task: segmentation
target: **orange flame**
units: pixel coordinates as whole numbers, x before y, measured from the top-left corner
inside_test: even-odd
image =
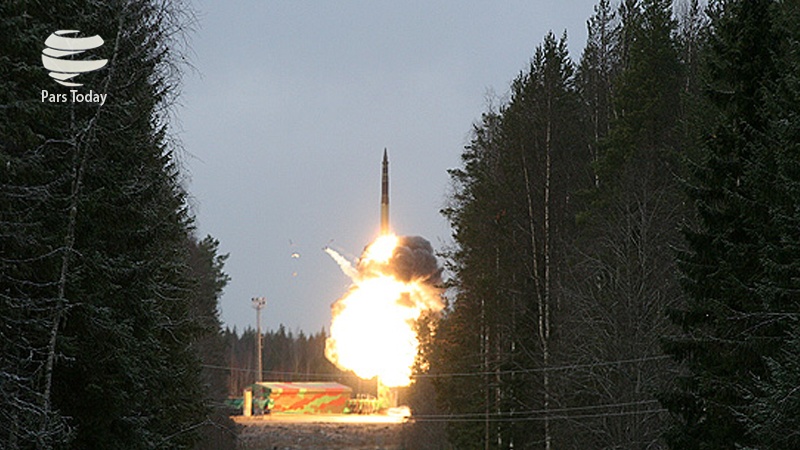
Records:
[[[366,249],[359,263],[357,271],[343,258],[332,250],[325,249],[336,260],[353,282],[347,294],[332,305],[331,337],[326,342],[326,357],[343,370],[351,370],[361,378],[370,379],[377,376],[383,384],[389,387],[408,386],[411,381],[412,369],[419,345],[414,326],[415,322],[425,310],[439,311],[443,307],[438,289],[420,280],[400,281],[391,272],[392,257],[399,241],[398,237],[392,234],[380,236]]]

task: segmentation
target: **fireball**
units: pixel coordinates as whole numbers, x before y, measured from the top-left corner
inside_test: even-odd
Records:
[[[440,311],[443,307],[439,290],[435,285],[440,272],[430,244],[422,238],[402,237],[389,234],[381,236],[366,248],[355,269],[348,261],[332,250],[326,249],[353,281],[348,292],[332,305],[331,337],[326,341],[326,357],[343,370],[351,370],[361,378],[368,379],[379,377],[381,383],[389,387],[408,386],[411,381],[412,369],[419,345],[414,325],[424,311]]]

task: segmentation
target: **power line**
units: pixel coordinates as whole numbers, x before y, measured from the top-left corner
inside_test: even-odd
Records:
[[[568,414],[575,412],[588,412],[592,410],[651,405],[658,404],[656,399],[631,402],[545,409],[486,413],[484,412],[453,414],[425,415],[414,415],[413,420],[423,422],[502,422],[587,419],[663,413],[669,411],[662,408],[656,408],[634,411],[622,411],[584,414]],[[653,356],[648,357],[588,364],[579,364],[553,367],[548,370],[564,370],[648,361],[669,358],[668,356]],[[270,374],[309,377],[315,377],[342,378],[356,376],[352,374],[307,373],[283,371],[265,371]],[[253,373],[256,369],[251,369],[202,364],[204,368],[220,370],[228,370]],[[434,374],[438,376],[460,376],[494,374],[499,372]],[[543,368],[513,371],[503,371],[499,373],[517,373],[540,372]]]
[[[351,376],[351,374],[344,373],[342,374],[318,373],[298,372],[265,370],[262,372],[278,375],[296,376],[315,377],[342,377]],[[257,369],[243,368],[228,366],[211,365],[207,364],[201,364],[201,367],[210,369],[232,371],[236,372],[255,373],[259,371]]]
[[[537,368],[474,372],[448,373],[420,374],[412,375],[413,379],[430,378],[459,377],[475,376],[498,375],[507,375],[556,371],[580,369],[592,368],[661,360],[667,359],[671,356],[663,355],[620,360],[557,366]],[[337,377],[350,376],[350,374],[310,373],[304,372],[277,371],[264,371],[276,375],[319,377]],[[236,371],[243,372],[256,372],[256,369],[237,368],[229,366],[220,366],[201,364],[202,367],[211,369]]]
[[[583,411],[595,409],[614,408],[619,408],[632,406],[650,405],[660,403],[655,399],[621,403],[568,407],[522,411],[515,411],[487,413],[483,412],[457,414],[435,415],[415,415],[415,418],[438,418],[442,417],[459,419],[474,418],[478,418],[483,420],[487,417],[504,418],[511,418],[515,416],[521,416],[541,414],[566,413],[577,411]]]
[[[459,417],[451,418],[445,414],[435,418],[420,418],[412,415],[412,419],[417,422],[508,422],[531,421],[560,420],[570,420],[600,418],[650,414],[658,414],[668,412],[667,409],[660,408],[658,409],[651,409],[640,411],[616,412],[597,414],[565,415],[550,415],[535,417],[494,417],[457,418]]]
[[[452,373],[417,374],[412,376],[414,378],[429,378],[450,377],[473,376],[498,375],[503,375],[529,373],[535,373],[556,371],[600,367],[641,362],[661,360],[670,358],[670,356],[664,355],[652,356],[631,359],[590,363],[569,365],[546,367],[526,369],[516,369],[492,371]]]

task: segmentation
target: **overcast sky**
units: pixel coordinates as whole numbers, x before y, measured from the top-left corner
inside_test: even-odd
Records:
[[[354,260],[379,231],[380,172],[383,149],[388,148],[390,164],[391,224],[397,234],[425,236],[437,250],[452,243],[449,226],[440,213],[450,188],[447,169],[459,166],[461,150],[469,140],[471,127],[486,109],[487,97],[504,98],[514,77],[527,66],[535,48],[550,29],[558,35],[567,30],[571,56],[577,61],[586,41],[585,22],[592,13],[595,0],[464,1],[423,1],[327,0],[241,1],[195,0],[200,22],[191,40],[196,73],[186,73],[180,110],[180,137],[188,153],[189,188],[200,237],[210,234],[220,241],[221,252],[230,254],[225,269],[232,279],[221,301],[223,323],[241,329],[256,324],[250,298],[265,295],[268,303],[262,315],[262,326],[316,332],[330,324],[330,305],[345,292],[350,282],[322,249],[326,244]]]

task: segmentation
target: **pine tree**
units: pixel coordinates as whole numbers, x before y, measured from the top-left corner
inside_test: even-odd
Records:
[[[570,193],[577,190],[583,161],[588,161],[580,126],[580,105],[574,83],[574,67],[568,56],[565,37],[558,39],[551,32],[536,50],[528,70],[518,76],[512,86],[512,99],[499,111],[485,113],[483,123],[475,129],[475,138],[463,154],[464,168],[450,172],[457,187],[453,206],[445,211],[454,228],[458,247],[452,256],[458,292],[453,309],[438,330],[431,372],[478,372],[480,376],[454,380],[445,378],[435,381],[448,413],[483,415],[481,422],[451,425],[450,434],[455,445],[471,448],[501,448],[543,442],[543,448],[552,448],[556,431],[548,410],[556,406],[556,383],[547,370],[516,375],[517,368],[548,368],[555,359],[560,296],[559,290],[565,238],[571,219]],[[531,410],[544,411],[542,420],[512,422],[502,418],[529,416]],[[476,400],[467,404],[455,400],[467,393]]]
[[[600,364],[598,368],[571,371],[565,374],[570,404],[578,406],[626,404],[607,416],[596,409],[598,417],[581,420],[581,430],[570,435],[572,446],[599,448],[625,447],[633,443],[659,447],[662,417],[654,393],[672,375],[670,366],[659,354],[659,339],[672,331],[664,312],[680,298],[671,249],[681,240],[676,228],[683,218],[682,199],[678,181],[682,143],[678,127],[681,117],[680,98],[682,71],[674,38],[675,23],[669,1],[623,2],[618,14],[621,19],[613,49],[618,56],[613,92],[613,112],[607,132],[601,140],[594,167],[597,183],[581,197],[587,203],[579,218],[579,238],[572,248],[569,271],[568,300],[572,314],[568,323],[570,347],[565,349],[571,362],[584,365]],[[590,60],[584,62],[585,71],[597,70]],[[618,360],[630,361],[624,364],[606,364]]]
[[[450,282],[459,289],[453,310],[439,324],[429,373],[434,376],[438,373],[480,373],[481,377],[434,378],[435,388],[443,409],[450,413],[483,414],[485,420],[478,424],[450,424],[448,431],[452,444],[460,448],[486,448],[497,432],[488,417],[494,409],[490,379],[495,358],[490,343],[495,340],[497,318],[506,311],[498,308],[496,290],[498,272],[495,268],[499,251],[495,240],[489,237],[496,236],[499,222],[505,219],[504,209],[499,203],[500,196],[492,194],[497,192],[499,148],[500,116],[491,111],[484,114],[482,124],[474,126],[474,138],[462,155],[464,169],[451,169],[450,174],[457,188],[449,207],[443,211],[451,222],[456,240],[460,243],[457,249],[453,249],[448,265],[458,278]],[[458,399],[469,398],[467,402]]]
[[[600,157],[600,143],[609,133],[613,115],[614,93],[613,87],[620,68],[618,39],[620,30],[614,26],[616,16],[608,0],[601,0],[595,7],[595,13],[587,22],[588,39],[577,70],[577,86],[585,106],[584,116],[589,118],[590,129],[589,148],[592,163],[596,164]],[[594,186],[599,187],[600,179],[595,174]]]

